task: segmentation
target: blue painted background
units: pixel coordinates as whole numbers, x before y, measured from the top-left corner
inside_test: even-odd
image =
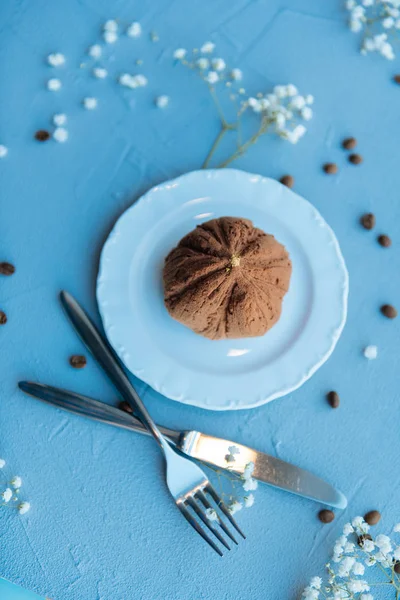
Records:
[[[10,319],[0,332],[0,454],[24,480],[24,492],[33,509],[24,518],[0,509],[0,574],[39,593],[62,600],[257,600],[294,599],[311,575],[320,573],[335,538],[347,518],[372,508],[381,509],[386,529],[399,520],[398,501],[400,486],[397,465],[400,428],[398,380],[400,321],[384,320],[378,306],[387,302],[399,305],[400,172],[398,158],[400,88],[390,81],[399,63],[358,55],[356,38],[345,26],[346,15],[339,0],[207,0],[144,0],[138,4],[132,0],[3,0],[0,9],[0,141],[9,147],[9,156],[0,162],[0,259],[16,263],[16,275],[0,280],[0,307]],[[259,448],[311,470],[341,488],[349,497],[349,508],[327,527],[316,520],[319,505],[264,486],[257,491],[255,507],[237,516],[249,539],[221,561],[191,532],[170,501],[161,478],[162,460],[153,441],[68,415],[23,396],[16,388],[17,380],[28,378],[72,388],[114,402],[117,396],[91,359],[81,373],[69,368],[68,357],[83,350],[62,313],[56,296],[61,288],[69,289],[94,314],[94,285],[100,249],[116,218],[144,191],[156,183],[200,166],[219,126],[205,87],[190,73],[171,63],[171,55],[176,46],[193,47],[208,39],[216,41],[219,54],[245,71],[245,87],[256,92],[289,81],[315,96],[315,117],[304,140],[296,147],[274,138],[264,139],[234,166],[277,178],[288,172],[296,178],[295,190],[315,204],[337,234],[350,272],[350,299],[348,323],[332,358],[297,392],[258,409],[236,413],[211,413],[169,402],[141,384],[137,386],[156,419],[168,426],[197,428]],[[110,18],[141,21],[144,31],[156,30],[161,41],[150,42],[146,32],[138,41],[125,38],[107,50],[105,63],[114,76],[141,57],[149,83],[131,106],[130,95],[110,80],[93,80],[86,70],[77,68],[87,47],[97,40],[101,23]],[[61,111],[68,113],[69,143],[36,143],[32,137],[38,128],[48,128],[52,113]],[[61,72],[64,89],[55,95],[44,89],[49,71],[44,58],[52,51],[64,52],[69,62]],[[339,141],[349,134],[357,136],[365,163],[359,167],[349,166]],[[379,220],[376,232],[365,232],[358,224],[359,215],[372,209]],[[341,409],[333,412],[325,401],[325,393],[334,387],[342,397]],[[98,111],[84,112],[79,103],[86,94],[99,97]],[[153,108],[152,99],[162,92],[171,96],[171,104],[164,112]],[[368,363],[360,351],[368,343],[379,345],[379,359]],[[382,249],[374,240],[377,232],[389,233],[395,241],[391,250]],[[332,178],[322,173],[321,165],[327,161],[338,162],[339,174]]]

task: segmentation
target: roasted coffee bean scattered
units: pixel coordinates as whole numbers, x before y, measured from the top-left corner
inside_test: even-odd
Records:
[[[332,510],[327,509],[323,509],[318,513],[318,517],[321,522],[326,524],[330,523],[334,520],[335,516]]]
[[[351,150],[355,148],[357,145],[357,141],[354,137],[351,137],[344,139],[342,143],[342,147],[347,150]]]
[[[365,514],[364,519],[368,525],[372,526],[377,524],[380,520],[381,518],[381,514],[376,510],[372,510]]]
[[[394,81],[398,84],[400,84],[400,75],[395,75],[393,79],[394,79]]]
[[[128,402],[124,400],[125,401],[121,401],[118,406],[120,410],[122,410],[130,414],[134,413],[133,412],[132,408]]]
[[[363,547],[365,541],[368,540],[372,541],[372,539],[371,535],[367,533],[368,534],[363,534],[359,536],[358,535],[357,542],[360,547]]]
[[[38,141],[43,142],[49,140],[50,138],[51,137],[49,132],[45,130],[38,130],[35,134],[35,139]]]
[[[392,243],[390,237],[386,235],[380,235],[378,238],[378,242],[381,246],[386,248],[390,247]]]
[[[386,304],[382,306],[381,309],[382,314],[388,318],[392,319],[396,318],[398,313],[397,312],[396,308],[391,305],[387,304]]]
[[[7,262],[0,262],[0,274],[3,275],[9,276],[15,273],[15,267],[11,264]]]
[[[336,164],[334,163],[327,163],[323,165],[323,169],[325,173],[330,174],[335,174],[338,172],[338,168]]]
[[[351,164],[357,165],[361,164],[363,161],[363,159],[361,155],[357,154],[351,154],[348,159]]]
[[[395,574],[400,574],[400,562],[398,562],[400,561],[396,562],[394,566],[394,571],[397,573]]]
[[[72,355],[69,360],[71,366],[77,369],[81,369],[85,367],[87,363],[86,357],[83,355]]]
[[[0,325],[4,325],[7,321],[7,317],[5,313],[1,310],[0,311]]]
[[[331,391],[327,394],[327,398],[329,403],[332,408],[338,408],[340,403],[340,398],[337,392],[335,391]]]
[[[363,227],[368,230],[372,230],[375,227],[376,221],[375,215],[371,213],[366,213],[361,217],[360,221]]]
[[[290,188],[292,188],[294,185],[294,180],[293,176],[289,175],[285,175],[281,177],[280,182],[284,185]]]

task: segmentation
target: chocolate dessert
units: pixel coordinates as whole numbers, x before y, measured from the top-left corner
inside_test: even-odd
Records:
[[[280,319],[283,296],[288,291],[292,267],[288,252],[274,237],[253,226],[250,220],[233,217],[223,217],[205,222],[185,236],[166,258],[163,274],[166,307],[172,317],[197,333],[211,339],[254,337],[263,335]]]

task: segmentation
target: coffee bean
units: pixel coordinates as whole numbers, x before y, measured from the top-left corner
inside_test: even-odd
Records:
[[[368,534],[363,534],[359,536],[358,535],[357,542],[360,547],[363,547],[365,541],[368,540],[372,541],[372,539],[371,535],[367,533]]]
[[[388,318],[392,319],[396,318],[398,313],[397,312],[396,308],[391,305],[387,304],[381,307],[381,310],[382,314]]]
[[[47,141],[51,137],[49,132],[45,130],[38,130],[35,134],[35,139],[38,141],[42,142]]]
[[[351,150],[355,148],[357,145],[357,141],[354,137],[350,137],[343,140],[342,145],[343,148],[347,150]]]
[[[290,188],[292,188],[294,185],[294,180],[293,176],[289,175],[285,175],[280,178],[280,182],[284,185]]]
[[[338,172],[338,168],[336,164],[334,163],[327,163],[323,165],[323,169],[325,173],[330,174],[335,174]]]
[[[370,213],[366,213],[361,217],[360,221],[362,225],[365,229],[369,230],[373,229],[376,223],[376,219],[374,214]]]
[[[381,246],[386,248],[390,247],[392,243],[390,237],[386,235],[381,235],[377,238],[378,240],[378,242]]]
[[[133,412],[132,408],[128,402],[124,400],[125,401],[121,401],[118,406],[120,410],[122,410],[130,414],[133,414]]]
[[[400,84],[400,75],[395,75],[393,79],[394,79],[394,81],[398,84]]]
[[[363,159],[361,155],[357,154],[351,154],[348,159],[351,164],[357,165],[361,164],[363,161]]]
[[[396,562],[394,566],[394,571],[397,573],[395,574],[400,574],[400,562],[398,562],[400,561]]]
[[[340,403],[340,398],[337,392],[335,391],[331,391],[327,394],[327,398],[329,403],[332,408],[338,408]]]
[[[87,363],[86,357],[83,355],[72,355],[69,360],[71,366],[75,368],[76,369],[81,369],[85,367]]]
[[[7,321],[7,317],[5,313],[1,310],[0,311],[0,325],[4,325]]]
[[[332,510],[327,509],[323,509],[318,513],[318,517],[321,522],[325,524],[331,523],[334,520],[335,516]]]
[[[364,515],[364,519],[367,523],[367,524],[371,526],[375,525],[379,522],[381,518],[381,514],[377,510],[373,510]]]
[[[11,264],[7,262],[0,262],[0,274],[3,275],[9,276],[15,273],[15,267]]]

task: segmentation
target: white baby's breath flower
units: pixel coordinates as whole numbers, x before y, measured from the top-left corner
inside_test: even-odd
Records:
[[[209,54],[213,52],[215,48],[215,44],[213,42],[207,41],[209,42],[204,43],[200,49],[200,52],[204,54]]]
[[[304,106],[301,110],[300,113],[301,117],[305,120],[308,121],[312,119],[313,113],[312,109],[308,106]]]
[[[196,62],[196,66],[197,65],[199,69],[204,70],[208,69],[210,64],[209,59],[204,57],[200,57]]]
[[[158,108],[164,108],[168,106],[169,102],[169,97],[166,95],[160,95],[162,96],[158,96],[155,100],[155,103]]]
[[[95,45],[90,46],[88,50],[88,55],[95,59],[97,59],[101,57],[102,53],[102,49],[100,45],[99,44],[95,44]]]
[[[306,95],[305,98],[306,104],[311,105],[314,103],[314,96],[310,94]]]
[[[282,85],[278,85],[273,88],[273,92],[276,96],[278,98],[285,98],[287,95],[287,86]]]
[[[133,79],[136,85],[136,87],[143,87],[147,86],[148,82],[148,80],[144,75],[140,74],[133,76]]]
[[[347,0],[345,5],[348,10],[352,10],[356,5],[356,0]]]
[[[238,68],[234,68],[233,70],[232,68],[231,75],[232,79],[236,81],[241,81],[243,78],[243,74],[242,70]]]
[[[362,4],[364,7],[368,7],[373,5],[375,0],[362,0]],[[355,7],[355,3],[354,1],[354,5]]]
[[[93,74],[96,78],[101,79],[103,79],[107,77],[108,73],[106,69],[102,67],[97,67],[93,68]]]
[[[65,64],[65,56],[61,53],[52,53],[48,55],[47,60],[48,64],[54,67],[57,67],[62,65]]]
[[[348,590],[353,593],[361,593],[359,592],[369,591],[370,587],[369,587],[368,583],[362,580],[353,580],[349,582],[348,581],[347,586]]]
[[[378,351],[377,346],[372,345],[368,345],[370,346],[365,347],[363,351],[364,356],[369,360],[373,360],[377,358],[378,354]]]
[[[393,17],[390,16],[382,20],[382,24],[383,28],[388,29],[390,29],[395,26],[395,21]]]
[[[296,86],[292,84],[288,84],[286,87],[286,96],[290,97],[295,96],[298,94],[298,90]]]
[[[228,452],[233,455],[240,454],[240,449],[235,445],[230,445],[228,448]]]
[[[229,463],[235,462],[236,459],[235,458],[232,454],[226,454],[225,456],[225,460],[228,464]]]
[[[247,479],[251,477],[254,471],[255,466],[254,463],[255,462],[250,461],[250,462],[246,464],[244,469],[243,476],[244,479]]]
[[[380,52],[382,56],[389,60],[394,60],[395,56],[394,50],[392,46],[389,42],[385,42],[380,48]]]
[[[364,528],[364,527],[366,524],[366,523],[363,518],[364,517],[358,516],[357,516],[353,518],[351,523],[353,527],[357,529]]]
[[[355,550],[355,544],[351,542],[346,542],[344,545],[343,549],[344,553],[349,554],[353,553]]]
[[[246,479],[245,479],[242,486],[245,491],[253,491],[257,489],[258,485],[258,484],[257,480],[256,480],[251,477]]]
[[[48,80],[47,84],[47,88],[51,91],[57,91],[61,89],[62,85],[61,81],[59,79],[55,78],[52,78]]]
[[[312,586],[307,586],[303,592],[302,597],[305,600],[318,600],[319,596],[319,592],[317,589],[310,587]]]
[[[249,494],[243,498],[244,506],[247,508],[249,508],[253,506],[254,502],[254,496],[253,494]]]
[[[304,108],[306,104],[306,101],[304,97],[300,95],[296,95],[298,96],[293,97],[288,105],[292,108],[299,110]]]
[[[139,22],[134,22],[128,27],[127,31],[127,35],[130,37],[136,38],[140,36],[142,32],[142,28]]]
[[[0,144],[0,159],[4,158],[7,156],[8,152],[8,148],[4,145]],[[5,464],[5,461],[0,461],[0,466],[2,463],[2,467],[1,465],[0,468],[3,468]]]
[[[310,587],[318,590],[321,589],[322,584],[322,580],[321,577],[313,577],[310,582]]]
[[[11,500],[12,496],[12,491],[10,488],[6,488],[4,492],[1,495],[2,500],[6,503],[7,503]]]
[[[338,568],[338,575],[341,577],[348,577],[356,561],[354,557],[346,556],[341,561]]]
[[[213,69],[218,72],[219,72],[223,71],[226,67],[226,65],[225,61],[221,58],[216,58],[211,61]]]
[[[343,534],[347,536],[355,531],[351,523],[346,523],[343,528]]]
[[[372,594],[368,593],[364,594],[364,593],[358,598],[361,600],[374,600],[374,598]]]
[[[10,482],[12,486],[16,489],[20,488],[22,485],[22,481],[21,477],[17,476],[14,476]]]
[[[210,71],[205,78],[206,81],[211,85],[212,85],[218,82],[219,80],[219,76],[217,72],[215,71]]]
[[[351,19],[349,23],[350,30],[354,33],[357,33],[361,31],[362,27],[362,23],[360,20],[356,19]]]
[[[276,121],[275,119],[276,127],[279,129],[283,130],[285,127],[286,123],[286,119],[283,113],[282,114],[281,112],[276,115]]]
[[[112,44],[116,42],[118,38],[118,35],[116,31],[106,30],[103,33],[103,37],[104,41],[108,44]]]
[[[25,514],[29,511],[31,507],[29,502],[23,502],[19,504],[18,509],[18,510],[21,515]]]
[[[400,561],[400,546],[397,546],[394,551],[393,553],[393,557],[396,561]]]
[[[54,125],[57,126],[62,126],[67,122],[67,118],[66,114],[62,113],[59,113],[54,115],[52,120]]]
[[[205,512],[206,513],[206,517],[211,521],[216,521],[218,520],[218,516],[216,510],[212,508],[207,508]]]
[[[369,553],[374,551],[375,547],[375,545],[373,541],[368,539],[365,539],[362,544],[362,547],[365,552]]]
[[[111,19],[106,21],[103,26],[103,30],[106,31],[114,32],[118,31],[118,24],[116,20]]]
[[[228,505],[228,509],[231,515],[233,515],[237,512],[241,510],[243,507],[243,506],[239,501],[235,500]]]
[[[179,48],[175,50],[173,56],[176,59],[181,60],[186,57],[187,51],[187,50],[183,48]]]
[[[61,127],[57,127],[53,133],[53,137],[57,142],[62,143],[66,142],[68,139],[68,132],[65,128]]]
[[[133,75],[126,73],[119,77],[119,83],[124,86],[133,89],[146,86],[148,82],[147,78],[143,75],[139,74],[137,75]]]
[[[355,575],[360,576],[364,575],[365,570],[365,566],[361,563],[360,562],[356,562],[354,565],[352,570]]]
[[[398,523],[394,526],[393,531],[396,533],[400,533],[400,523]]]
[[[6,466],[6,461],[4,459],[0,459],[0,469],[4,468],[5,464]]]
[[[96,98],[94,97],[85,97],[82,102],[83,105],[85,109],[89,110],[93,110],[97,108],[98,102]]]

